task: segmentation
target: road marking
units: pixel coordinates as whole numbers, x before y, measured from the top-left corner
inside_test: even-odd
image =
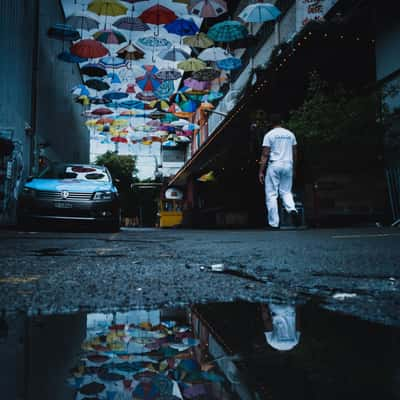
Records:
[[[363,238],[370,238],[389,237],[400,236],[400,234],[355,234],[351,235],[340,235],[332,236],[333,239],[344,239]]]

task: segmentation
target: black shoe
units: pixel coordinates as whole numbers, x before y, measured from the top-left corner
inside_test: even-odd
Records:
[[[278,227],[274,227],[270,225],[267,225],[265,229],[271,231],[281,230],[280,229],[279,225]]]
[[[295,210],[291,211],[290,213],[292,221],[292,224],[297,227],[301,225],[301,222],[299,213]]]

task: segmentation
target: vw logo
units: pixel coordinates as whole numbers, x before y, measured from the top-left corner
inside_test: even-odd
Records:
[[[61,194],[62,199],[67,199],[69,196],[69,192],[67,191],[62,191]]]

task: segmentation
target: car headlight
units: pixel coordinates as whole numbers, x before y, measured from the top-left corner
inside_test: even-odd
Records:
[[[93,200],[111,200],[113,197],[113,193],[110,191],[99,191],[94,193]]]
[[[26,187],[24,187],[23,190],[23,195],[29,197],[35,197],[36,193],[37,192],[33,189]]]

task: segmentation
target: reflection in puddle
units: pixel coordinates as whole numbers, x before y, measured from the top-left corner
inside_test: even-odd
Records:
[[[0,325],[0,390],[4,399],[118,400],[139,399],[250,399],[378,399],[398,399],[400,391],[399,346],[400,332],[398,328],[379,325],[322,310],[311,304],[299,307],[283,304],[218,303],[195,305],[184,308],[148,310],[143,309],[105,314],[83,314],[8,318],[2,317]]]

